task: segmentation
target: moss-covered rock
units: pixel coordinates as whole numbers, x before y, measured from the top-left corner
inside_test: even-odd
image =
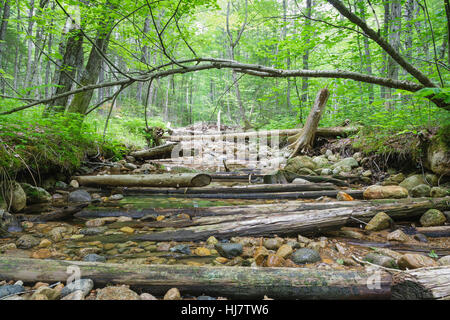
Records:
[[[21,186],[25,193],[27,198],[27,204],[47,203],[51,201],[51,196],[45,189],[38,187],[36,187],[26,183],[22,183]]]
[[[436,209],[429,209],[428,211],[424,213],[420,219],[420,223],[424,226],[426,227],[431,226],[439,226],[445,223],[446,221],[446,216],[440,211]]]
[[[306,156],[298,156],[288,160],[286,165],[284,169],[291,172],[298,173],[301,169],[305,168],[311,170],[317,169],[316,168],[316,164],[310,157]]]
[[[378,231],[383,230],[389,228],[392,222],[392,220],[387,214],[383,212],[379,212],[372,218],[366,226],[365,229],[369,231]]]

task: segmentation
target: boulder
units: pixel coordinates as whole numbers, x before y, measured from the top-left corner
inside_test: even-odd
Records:
[[[316,168],[322,168],[327,167],[329,163],[327,158],[324,156],[317,156],[312,159],[316,166]]]
[[[124,285],[120,286],[112,286],[97,290],[97,293],[96,300],[140,300],[140,296],[135,292],[131,290],[127,287],[127,286]]]
[[[446,216],[440,211],[436,209],[429,209],[422,215],[420,219],[420,223],[425,227],[434,226],[438,226],[443,225],[446,221]]]
[[[415,269],[425,267],[433,267],[438,266],[438,263],[431,258],[423,255],[417,254],[404,254],[398,261],[398,265],[402,270],[411,269]]]
[[[291,256],[291,259],[294,263],[299,264],[304,264],[313,263],[317,262],[322,260],[321,259],[320,254],[316,250],[308,248],[302,248],[293,252]]]
[[[429,186],[425,184],[420,184],[420,185],[413,187],[410,191],[411,196],[414,197],[429,197],[430,195],[431,190],[430,186]]]
[[[26,195],[26,194],[20,184],[14,181],[11,185],[10,187],[10,191],[6,192],[5,199],[7,204],[10,204],[10,208],[12,212],[19,212],[23,209],[25,208],[27,200]]]
[[[408,197],[408,190],[405,188],[401,186],[386,186],[372,185],[367,188],[363,193],[364,198],[367,199],[375,199],[396,198],[394,199],[400,198],[404,198]]]
[[[448,147],[445,143],[441,141],[437,138],[433,138],[427,150],[427,156],[424,165],[433,172],[438,175],[450,175],[450,151]]]
[[[71,202],[91,202],[92,200],[91,196],[90,195],[87,191],[83,190],[75,190],[77,191],[70,192],[68,197],[68,201]]]
[[[352,168],[357,167],[359,166],[358,161],[356,161],[353,157],[349,157],[339,161],[331,166],[332,169],[339,167],[343,167],[341,168],[347,167]]]
[[[383,212],[379,212],[373,217],[365,227],[366,230],[371,231],[378,231],[389,228],[392,224],[392,220],[387,214]]]
[[[449,193],[447,189],[440,187],[432,187],[430,191],[430,196],[436,198],[441,197],[445,197],[450,194]]]
[[[50,202],[52,198],[50,194],[44,189],[39,187],[36,187],[26,183],[22,183],[21,186],[25,193],[27,198],[27,204],[31,204],[46,203]]]
[[[400,186],[405,188],[409,191],[413,189],[415,187],[422,184],[427,184],[425,180],[423,175],[419,174],[414,174],[416,175],[412,175],[403,180],[399,185]]]
[[[312,170],[316,169],[316,164],[310,157],[306,156],[296,156],[296,157],[289,159],[284,169],[288,171],[296,173],[301,174],[299,173],[300,169],[305,168]]]
[[[392,241],[405,242],[409,240],[409,237],[401,230],[399,229],[392,232],[387,235],[387,240]]]

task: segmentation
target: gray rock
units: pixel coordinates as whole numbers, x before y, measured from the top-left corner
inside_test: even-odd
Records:
[[[411,196],[414,197],[429,197],[430,195],[431,187],[425,184],[420,184],[420,185],[413,187],[410,191]]]
[[[349,167],[351,168],[358,167],[358,161],[356,161],[353,157],[350,157],[343,159],[336,163],[331,167],[333,169],[337,167]]]
[[[441,257],[438,261],[439,264],[445,266],[443,265],[448,266],[450,265],[450,255],[445,256]]]
[[[79,234],[88,235],[96,235],[104,233],[107,229],[107,227],[94,227],[90,228],[84,228],[80,230],[79,229]]]
[[[106,258],[103,256],[93,253],[89,254],[88,254],[83,257],[83,261],[94,262],[106,262]]]
[[[125,162],[124,167],[131,170],[134,170],[138,168],[135,164],[131,163],[126,163]]]
[[[265,240],[263,246],[264,244],[264,247],[270,250],[277,250],[283,243],[283,239],[276,237],[278,238],[270,238]]]
[[[230,259],[237,256],[241,255],[243,251],[243,247],[242,244],[238,243],[216,243],[215,248],[221,256]]]
[[[406,188],[409,191],[415,187],[422,184],[426,184],[426,182],[423,177],[422,175],[417,174],[408,177],[402,181],[399,185],[402,187]]]
[[[307,180],[299,178],[295,178],[292,182],[294,184],[311,184],[311,182]]]
[[[368,253],[364,258],[364,260],[370,262],[374,264],[388,268],[398,268],[396,261],[396,260],[391,257],[385,256],[380,254],[372,253]]]
[[[97,295],[96,300],[140,300],[140,298],[138,294],[125,286],[112,286],[97,290]]]
[[[143,293],[140,295],[140,299],[143,300],[159,300],[151,294],[147,293]]]
[[[83,190],[75,190],[77,191],[70,192],[68,197],[68,201],[71,202],[91,202],[92,200],[91,196],[87,191]]]
[[[68,187],[67,183],[66,183],[62,181],[57,181],[54,185],[55,189],[63,189],[63,190],[68,188]]]
[[[171,252],[174,252],[186,254],[191,254],[191,251],[189,245],[181,244],[177,245],[174,246],[169,249]]]
[[[4,286],[0,286],[0,298],[10,295],[21,293],[25,291],[24,287],[21,285],[2,285]]]
[[[5,199],[8,204],[11,203],[10,210],[13,212],[18,212],[25,208],[26,204],[26,195],[23,189],[20,185],[20,184],[14,181],[11,186],[12,192],[7,192],[5,196],[6,196],[6,199]]]
[[[30,235],[23,235],[16,241],[16,245],[18,248],[25,249],[29,249],[39,245],[40,241],[40,240]]]
[[[299,264],[315,263],[316,262],[321,261],[321,258],[319,253],[315,250],[308,248],[302,248],[302,249],[295,250],[291,256],[291,259],[294,263]]]
[[[316,168],[323,168],[327,166],[328,166],[329,163],[327,158],[323,156],[318,156],[316,157],[315,157],[311,160],[316,164]]]
[[[334,172],[332,170],[328,168],[324,168],[323,170],[322,168],[320,175],[327,176],[325,175],[330,175]]]
[[[50,202],[52,197],[51,196],[45,189],[38,187],[36,187],[26,183],[22,183],[21,186],[25,193],[27,197],[27,204],[31,204],[44,203]]]
[[[433,187],[432,189],[431,187],[430,196],[433,197],[445,197],[449,194],[448,193],[447,189],[439,187]]]
[[[414,236],[414,239],[421,242],[427,243],[428,241],[427,237],[425,235],[420,233],[416,233]]]
[[[325,153],[325,156],[328,157],[334,154],[333,153],[331,150],[327,149]]]
[[[69,284],[64,287],[61,291],[61,297],[64,297],[78,290],[82,292],[84,296],[88,295],[91,290],[92,290],[94,286],[94,282],[90,279],[80,279],[69,283]]]

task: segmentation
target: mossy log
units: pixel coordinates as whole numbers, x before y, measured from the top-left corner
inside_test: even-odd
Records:
[[[164,188],[173,187],[203,187],[210,184],[212,179],[210,175],[193,173],[182,173],[178,174],[162,174],[140,175],[113,175],[91,176],[78,176],[74,178],[83,186],[93,186],[116,187],[160,187]]]
[[[131,152],[130,155],[136,158],[141,159],[159,159],[170,158],[173,150],[175,147],[179,145],[179,143],[169,143],[167,144],[148,149]]]
[[[414,270],[409,270],[404,272],[393,274],[392,299],[397,300],[418,300],[425,299],[423,300],[438,299],[450,299],[450,266],[441,266],[443,267],[426,268],[422,268]]]
[[[270,268],[186,266],[178,265],[134,265],[73,261],[48,260],[17,258],[2,256],[0,260],[0,278],[10,280],[21,280],[25,283],[45,282],[50,283],[67,281],[67,271],[69,266],[79,266],[82,277],[92,279],[96,287],[100,287],[110,284],[126,284],[137,289],[145,289],[156,295],[163,295],[168,289],[175,287],[179,289],[182,295],[196,295],[207,294],[213,296],[223,296],[240,299],[261,299],[266,295],[272,298],[283,299],[389,299],[391,292],[391,276],[385,272],[381,272],[378,278],[379,282],[373,287],[373,274],[365,271],[331,270],[322,270],[303,268]]]

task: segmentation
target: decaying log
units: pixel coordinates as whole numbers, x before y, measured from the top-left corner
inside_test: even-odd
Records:
[[[326,106],[330,94],[329,89],[325,88],[320,90],[317,96],[313,106],[309,114],[304,127],[301,134],[297,140],[291,145],[289,147],[293,149],[293,150],[290,156],[291,158],[295,156],[301,152],[305,152],[312,148],[317,129],[323,112]]]
[[[334,185],[330,183],[312,183],[310,184],[261,184],[240,186],[228,187],[207,187],[191,189],[189,188],[181,189],[171,188],[167,189],[159,188],[138,188],[125,190],[125,194],[129,195],[150,194],[227,194],[232,193],[236,194],[247,193],[262,193],[285,192],[308,191],[333,190],[336,189]]]
[[[386,202],[376,201],[356,201],[356,205],[349,201],[347,206],[337,207],[330,206],[326,209],[311,209],[313,206],[303,210],[296,210],[294,205],[284,207],[279,204],[262,206],[254,205],[252,211],[240,208],[232,214],[219,214],[208,216],[191,216],[191,226],[180,228],[157,228],[150,233],[127,235],[102,235],[101,239],[105,242],[144,241],[194,241],[205,240],[212,235],[219,239],[230,238],[236,236],[264,236],[302,234],[319,234],[331,230],[335,230],[353,222],[355,218],[361,221],[368,221],[379,212],[385,212],[394,220],[416,217],[422,214],[431,207],[439,209],[448,208],[448,202],[450,198],[422,199],[418,201],[413,200],[407,201],[390,201]],[[86,236],[80,240],[88,242],[98,240],[98,236],[94,238]],[[234,210],[224,206],[225,210]],[[218,208],[214,208],[217,213]]]
[[[446,299],[450,298],[450,266],[441,266],[443,267],[426,268],[422,268],[414,270],[409,270],[404,272],[400,272],[393,275],[392,295],[392,299],[397,300],[442,299]]]
[[[211,176],[206,174],[188,173],[181,173],[179,174],[162,174],[140,175],[113,175],[91,176],[78,176],[74,178],[78,181],[80,185],[87,186],[125,187],[165,187],[163,188],[172,187],[202,187],[211,183]]]
[[[196,296],[204,294],[241,299],[261,299],[266,295],[272,298],[283,299],[390,299],[391,276],[386,272],[381,272],[377,278],[378,283],[374,283],[373,274],[365,271],[331,270],[321,270],[305,268],[268,268],[191,266],[177,265],[134,265],[72,261],[29,259],[0,256],[0,278],[10,280],[21,280],[25,283],[45,282],[50,283],[67,281],[67,271],[69,266],[79,266],[82,277],[92,279],[97,288],[109,284],[127,284],[133,288],[149,290],[153,295],[162,296],[169,289],[175,287],[179,289],[182,295],[192,295]]]
[[[137,151],[130,153],[130,155],[136,158],[141,159],[159,159],[170,158],[171,156],[172,151],[175,147],[179,145],[179,143],[169,143],[167,144],[148,149],[144,150]]]

